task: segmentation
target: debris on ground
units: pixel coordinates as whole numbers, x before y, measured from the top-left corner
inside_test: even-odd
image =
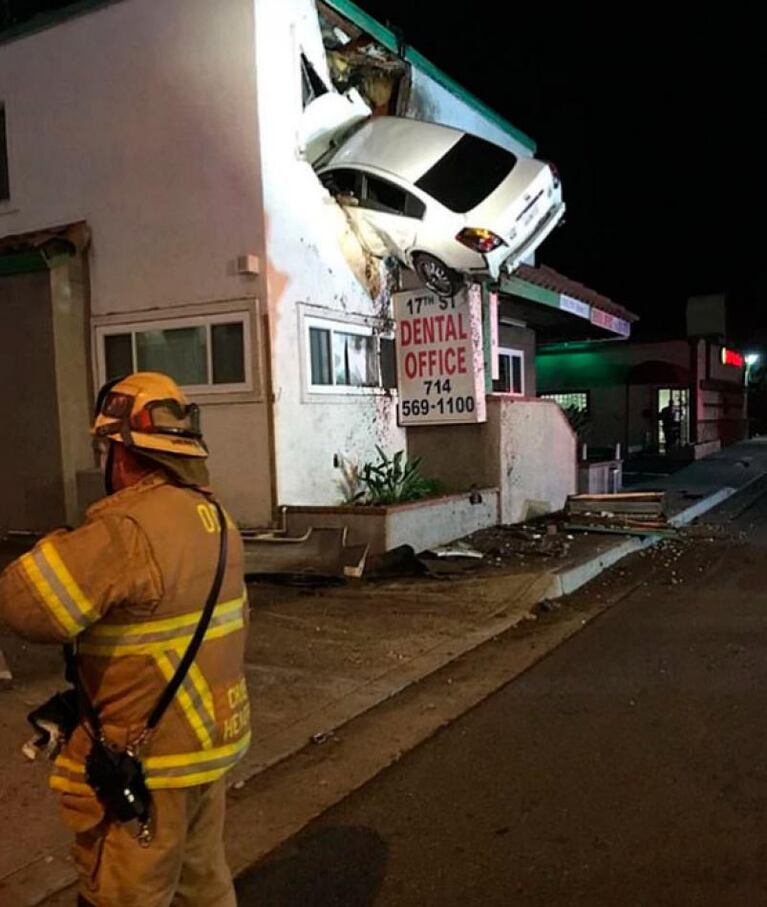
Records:
[[[449,545],[445,545],[429,549],[421,555],[432,556],[439,558],[460,558],[464,557],[478,559],[483,559],[485,555],[461,540]]]
[[[412,546],[403,544],[384,553],[370,558],[364,574],[366,580],[377,579],[387,579],[422,575],[427,572],[427,568],[416,554]]]
[[[510,525],[502,525],[478,531],[468,538],[471,546],[484,555],[486,560],[497,564],[512,559],[525,561],[528,557],[536,559],[560,558],[566,556],[574,539],[559,531],[560,527],[549,516],[545,522],[534,522]]]

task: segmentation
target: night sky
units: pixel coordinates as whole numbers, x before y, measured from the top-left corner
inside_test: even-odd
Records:
[[[766,283],[763,218],[765,141],[760,136],[765,109],[763,32],[753,15],[739,15],[736,6],[708,13],[700,3],[693,17],[669,11],[671,6],[619,5],[611,15],[581,7],[564,13],[554,5],[530,4],[415,2],[410,0],[357,0],[374,17],[401,27],[408,42],[538,142],[539,156],[554,161],[561,171],[569,211],[566,225],[545,242],[538,259],[620,301],[642,316],[642,333],[682,334],[684,327],[684,301],[689,294],[728,291],[733,339],[743,345],[767,344]],[[41,10],[68,5],[66,0],[0,0],[0,23]]]
[[[689,294],[729,291],[732,332],[741,343],[752,342],[758,328],[767,344],[767,270],[764,247],[765,139],[760,138],[766,107],[763,37],[753,18],[738,18],[734,7],[707,14],[699,3],[695,17],[677,18],[667,8],[621,4],[611,16],[579,5],[564,15],[558,5],[414,3],[410,0],[357,0],[368,12],[403,29],[408,42],[538,142],[538,156],[554,161],[561,171],[568,210],[567,224],[544,243],[537,259],[607,294],[641,315],[644,333],[681,333],[684,329],[684,301]]]

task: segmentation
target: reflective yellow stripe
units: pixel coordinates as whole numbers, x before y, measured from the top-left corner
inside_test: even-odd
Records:
[[[84,775],[84,765],[62,755],[58,755],[54,761],[54,769],[62,769],[71,772],[75,774]]]
[[[215,706],[212,691],[206,679],[197,664],[193,663],[190,668],[186,680],[193,686],[200,701],[202,707],[207,714],[207,721],[210,731],[210,725],[215,726]],[[179,656],[183,656],[182,652]]]
[[[137,642],[149,635],[190,627],[193,631],[201,616],[202,609],[179,616],[155,621],[130,624],[110,624],[100,623],[89,629],[88,638],[118,639],[127,642],[127,637],[138,637]],[[244,604],[244,597],[217,605],[213,613],[213,618],[222,617],[228,614],[238,612]]]
[[[182,683],[178,690],[176,698],[185,716],[205,751],[211,751],[213,743],[203,718],[195,707],[188,692]],[[156,661],[166,680],[170,681],[174,673],[174,667],[167,655],[163,652],[157,652],[155,656]]]
[[[95,796],[94,790],[86,783],[73,781],[65,777],[55,775],[51,775],[49,779],[49,787],[60,792],[75,793],[85,795]]]
[[[90,619],[94,616],[96,610],[94,606],[82,591],[61,559],[53,545],[49,542],[44,542],[40,549],[51,567],[75,605],[83,616]]]
[[[234,743],[211,749],[182,754],[151,757],[142,760],[146,775],[147,786],[151,789],[182,788],[211,782],[223,776],[243,756],[251,741],[251,733],[247,732],[242,738]],[[83,778],[85,771],[84,766],[60,755],[55,761],[53,774],[49,778],[49,786],[55,790],[93,796],[93,789],[83,781],[76,780],[58,772],[62,771]]]
[[[251,740],[251,732],[247,732],[244,736],[234,743],[214,748],[210,750],[181,754],[158,756],[150,756],[143,760],[146,769],[155,775],[164,769],[178,768],[190,766],[196,766],[231,756],[233,757],[242,753],[248,748]]]
[[[231,764],[222,768],[209,771],[174,777],[152,776],[146,779],[147,786],[150,790],[155,789],[181,788],[210,783],[217,780],[231,768]]]
[[[53,590],[43,575],[33,557],[33,552],[23,555],[20,562],[29,579],[43,602],[59,625],[64,629],[68,636],[74,636],[83,629],[73,618]]]
[[[193,636],[192,632],[156,642],[116,643],[90,641],[92,630],[89,630],[86,638],[81,639],[78,643],[78,653],[107,657],[118,655],[146,655],[153,656],[166,650],[169,646],[178,647],[187,645]],[[205,641],[217,639],[244,628],[244,619],[240,616],[235,619],[211,628],[205,633]]]

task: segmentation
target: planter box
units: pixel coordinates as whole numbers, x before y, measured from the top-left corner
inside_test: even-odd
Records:
[[[453,541],[480,529],[496,525],[499,521],[499,492],[497,488],[484,488],[479,490],[481,503],[471,504],[469,492],[436,497],[404,504],[383,506],[289,506],[285,508],[287,536],[300,536],[310,528],[348,528],[348,544],[368,544],[370,555],[374,556],[405,544],[412,546],[416,552]]]

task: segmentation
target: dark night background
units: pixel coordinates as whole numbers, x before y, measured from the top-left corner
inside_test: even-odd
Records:
[[[641,334],[682,333],[687,295],[728,291],[732,332],[741,345],[767,344],[763,210],[765,200],[762,125],[765,109],[765,54],[756,22],[730,6],[678,17],[667,7],[620,5],[612,15],[582,5],[563,14],[556,5],[415,3],[402,0],[357,0],[368,12],[403,29],[408,42],[538,142],[538,156],[554,161],[561,171],[568,209],[567,224],[543,244],[538,259],[614,298],[642,316]]]
[[[764,154],[761,136],[764,113],[764,54],[758,22],[732,5],[707,12],[699,4],[694,15],[670,12],[671,6],[623,5],[614,14],[583,8],[564,13],[549,5],[414,2],[410,0],[358,0],[359,4],[381,21],[403,29],[405,40],[537,141],[539,156],[554,161],[561,170],[569,212],[566,226],[544,243],[538,259],[620,301],[643,317],[639,333],[672,335],[684,332],[684,301],[689,294],[728,291],[733,339],[743,347],[767,345],[767,318],[764,313],[765,257],[763,252]],[[0,25],[50,9],[70,5],[64,0],[0,0]]]

